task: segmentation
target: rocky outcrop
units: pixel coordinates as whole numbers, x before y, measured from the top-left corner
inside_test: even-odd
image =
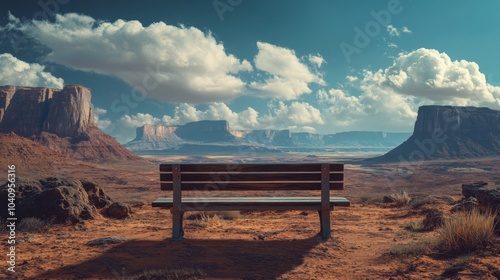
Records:
[[[42,180],[22,179],[17,179],[16,184],[16,218],[21,219],[30,217],[34,217],[46,220],[50,220],[55,223],[76,223],[81,221],[95,218],[97,214],[97,209],[102,208],[107,205],[111,205],[112,201],[102,190],[97,184],[87,181],[70,180],[62,178],[50,177]],[[0,200],[7,201],[8,192],[6,185],[0,186]],[[7,209],[6,207],[0,211],[0,217],[8,217]]]
[[[233,142],[237,140],[235,136],[231,133],[228,122],[224,120],[203,120],[205,121],[190,122],[178,127],[175,131],[176,135],[177,135],[184,140],[188,141],[211,142]]]
[[[487,108],[445,106],[423,106],[419,108],[418,115],[413,134],[409,139],[383,156],[369,161],[382,162],[409,162],[433,159],[470,158],[477,157],[496,156],[500,155],[500,111],[494,110]]]
[[[99,130],[95,123],[91,103],[91,93],[89,89],[79,85],[67,85],[61,90],[52,88],[3,86],[0,87],[0,133],[14,133],[20,136],[29,138],[61,154],[75,158],[90,161],[97,161],[115,159],[138,159],[140,158],[124,148],[110,136]]]
[[[475,183],[469,184],[462,184],[462,193],[464,197],[452,210],[454,211],[458,211],[462,210],[466,211],[470,211],[474,209],[477,209],[483,212],[496,214],[496,230],[500,231],[500,187],[497,185],[493,186],[489,186],[488,183],[480,181]]]

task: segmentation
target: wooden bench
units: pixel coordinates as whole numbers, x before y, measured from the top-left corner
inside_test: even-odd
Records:
[[[334,206],[350,206],[350,202],[345,197],[330,197],[330,190],[343,190],[343,164],[304,163],[300,164],[160,164],[160,178],[162,190],[172,191],[172,197],[164,197],[156,199],[151,205],[155,207],[170,208],[173,216],[172,240],[180,240],[184,234],[182,223],[184,211],[241,210],[317,210],[320,217],[320,234],[323,239],[331,238],[330,227],[330,212]],[[218,197],[211,195],[216,191],[319,191],[318,196],[298,197],[281,196],[271,197]],[[201,197],[182,197],[183,191],[211,191]]]

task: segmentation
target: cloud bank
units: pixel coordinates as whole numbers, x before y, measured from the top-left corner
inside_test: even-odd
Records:
[[[300,61],[293,50],[262,42],[257,42],[258,52],[254,60],[256,68],[267,73],[270,77],[262,82],[252,82],[250,85],[251,88],[257,91],[260,96],[288,100],[296,99],[300,96],[312,92],[308,85],[311,83],[316,83],[321,85],[325,85],[325,83],[320,75],[312,72],[307,65]],[[319,67],[324,61],[321,56],[310,56],[309,61]]]
[[[162,22],[153,23],[145,27],[138,21],[130,21],[118,20],[114,22],[100,21],[87,16],[72,13],[63,15],[56,15],[55,22],[35,21],[19,23],[17,28],[29,36],[34,38],[52,50],[47,57],[48,61],[63,65],[77,70],[90,71],[106,75],[119,77],[144,95],[163,101],[199,103],[233,99],[243,92],[246,83],[236,76],[239,72],[252,70],[251,64],[245,60],[240,60],[225,51],[223,44],[216,41],[210,33],[205,33],[194,27],[168,25]]]
[[[61,78],[57,78],[50,73],[44,71],[45,67],[36,63],[31,64],[21,60],[8,53],[0,54],[0,85],[13,85],[20,86],[43,87],[59,88],[60,89],[64,87],[64,80]]]

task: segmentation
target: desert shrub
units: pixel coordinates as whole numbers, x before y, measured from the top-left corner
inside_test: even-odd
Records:
[[[429,240],[423,240],[415,243],[411,243],[400,245],[396,245],[390,248],[387,253],[394,256],[413,255],[418,255],[427,253],[433,245],[435,241]]]
[[[50,226],[52,223],[51,221],[43,220],[33,217],[29,217],[21,220],[18,226],[18,230],[22,232],[27,232],[31,233],[43,231],[46,227]]]
[[[482,214],[476,209],[471,211],[458,214],[445,221],[443,226],[439,233],[440,239],[440,249],[447,252],[454,253],[465,253],[470,252],[485,246],[491,242],[494,237],[495,219],[495,215],[490,212]]]
[[[391,195],[390,196],[390,197],[395,205],[399,207],[403,207],[408,205],[410,203],[411,199],[409,195],[406,191],[402,191],[399,193],[395,193]]]
[[[410,231],[415,232],[419,232],[424,231],[424,228],[423,221],[418,220],[416,221],[411,221],[405,228]]]
[[[186,280],[195,279],[199,279],[203,278],[206,274],[203,270],[197,269],[186,268],[178,269],[161,268],[157,269],[147,269],[131,277],[131,279],[136,280],[175,280],[179,279]]]
[[[214,213],[206,212],[201,212],[196,218],[193,222],[192,224],[202,228],[206,228],[210,227],[219,226],[221,223],[223,219],[218,215]]]

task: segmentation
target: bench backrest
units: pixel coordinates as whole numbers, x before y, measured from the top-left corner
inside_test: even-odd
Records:
[[[344,164],[304,163],[299,164],[291,163],[279,164],[272,163],[268,164],[160,164],[160,178],[162,190],[186,191],[197,190],[201,191],[250,190],[276,191],[281,190],[339,190],[343,189],[343,174]]]

